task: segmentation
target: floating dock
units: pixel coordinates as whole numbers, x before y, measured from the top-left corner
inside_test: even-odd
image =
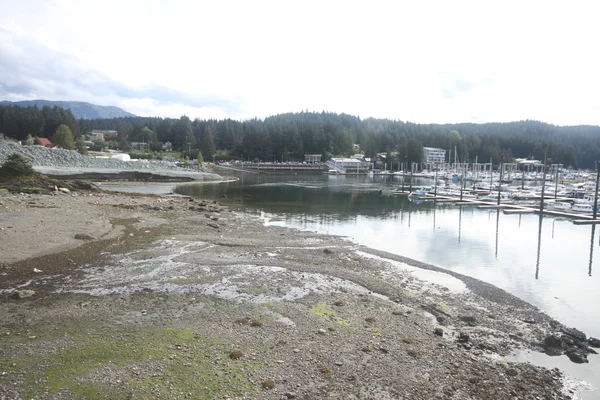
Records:
[[[516,204],[509,204],[505,203],[497,204],[491,202],[474,199],[463,198],[462,201],[459,197],[447,196],[436,196],[431,194],[421,198],[423,200],[433,200],[438,202],[451,203],[458,205],[473,205],[480,209],[497,209],[502,210],[504,214],[539,214],[540,212],[539,207],[535,208]],[[543,209],[543,214],[547,215],[565,217],[574,219],[572,222],[577,225],[583,225],[600,224],[600,219],[593,219],[592,214],[574,213]],[[555,200],[562,201],[572,200],[573,199],[558,198]]]

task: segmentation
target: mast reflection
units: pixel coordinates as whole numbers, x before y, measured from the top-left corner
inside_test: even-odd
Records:
[[[592,224],[591,233],[590,248],[589,265],[588,274],[591,278],[592,274],[593,253],[596,224]]]
[[[458,236],[458,243],[460,243],[461,239],[461,228],[462,210],[462,206],[459,206],[459,219]]]
[[[538,234],[537,255],[536,260],[536,264],[535,279],[539,279],[539,266],[540,260],[541,240],[542,225],[543,219],[543,214],[540,214],[539,217]]]
[[[499,221],[500,209],[497,209],[496,212],[496,220],[495,245],[495,255],[496,261],[498,258],[498,251],[499,231]]]

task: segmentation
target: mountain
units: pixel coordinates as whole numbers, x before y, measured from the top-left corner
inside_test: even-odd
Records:
[[[45,106],[52,107],[57,106],[71,111],[75,118],[80,119],[96,119],[107,118],[130,117],[135,117],[137,116],[114,106],[101,106],[85,102],[71,101],[59,101],[37,100],[31,100],[27,101],[19,101],[15,102],[7,101],[0,101],[0,105],[13,105],[23,107],[31,107],[36,106],[40,109]]]

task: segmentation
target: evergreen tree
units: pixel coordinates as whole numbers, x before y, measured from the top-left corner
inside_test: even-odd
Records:
[[[88,155],[88,151],[85,143],[82,137],[80,136],[76,139],[75,143],[75,147],[78,152],[83,155]]]
[[[70,129],[67,125],[61,124],[57,129],[51,141],[56,145],[62,148],[71,150],[74,149],[74,141],[72,133]]]

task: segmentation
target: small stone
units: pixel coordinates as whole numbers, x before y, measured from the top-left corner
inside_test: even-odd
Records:
[[[239,359],[244,356],[242,352],[238,350],[234,350],[229,354],[229,358],[232,359]]]
[[[207,226],[217,229],[221,228],[220,227],[218,224],[214,223],[210,222],[212,223],[207,223]]]
[[[466,342],[470,340],[470,336],[466,333],[464,332],[460,332],[459,334],[458,341],[461,342]]]
[[[13,292],[10,297],[18,300],[26,298],[33,296],[36,292],[32,290],[18,290],[14,292]]]
[[[443,332],[444,333],[442,328],[437,327],[437,328],[434,329],[434,331],[435,335],[439,336],[443,336]]]
[[[331,249],[327,248],[326,247],[323,251],[324,254],[333,254],[333,251]]]
[[[324,335],[328,332],[325,329],[321,328],[317,330],[317,333],[323,335]]]
[[[295,399],[297,397],[296,393],[292,392],[287,392],[283,395],[288,399]]]
[[[471,326],[475,326],[477,323],[477,319],[473,316],[462,316],[458,318],[464,322]]]
[[[88,234],[77,233],[74,237],[77,240],[86,240],[84,241],[94,240],[94,237]]]
[[[518,371],[517,370],[513,368],[510,368],[506,370],[506,375],[513,377],[518,375]]]
[[[299,353],[300,351],[300,349],[296,348],[294,349],[293,350],[294,353]]]
[[[338,361],[334,363],[336,366],[341,366],[344,364],[342,362]]]
[[[268,390],[273,389],[275,386],[275,382],[272,380],[266,380],[261,383],[262,388]]]

